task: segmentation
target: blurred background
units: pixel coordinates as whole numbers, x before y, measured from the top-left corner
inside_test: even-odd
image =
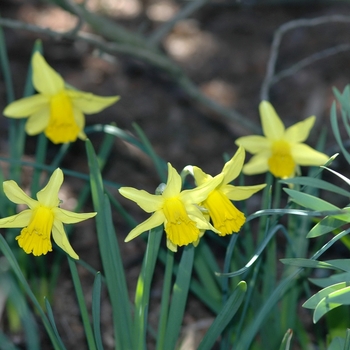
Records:
[[[15,89],[16,99],[22,96],[29,62],[35,40],[42,39],[45,59],[68,83],[79,89],[103,96],[121,95],[120,101],[97,115],[86,116],[86,125],[115,123],[119,127],[134,134],[133,122],[140,126],[161,158],[172,163],[179,171],[188,164],[193,164],[214,175],[220,172],[224,163],[223,154],[231,155],[236,151],[235,138],[244,135],[255,134],[260,127],[258,108],[274,35],[283,23],[295,20],[337,15],[350,16],[350,4],[346,1],[247,1],[215,0],[203,1],[147,0],[87,0],[85,4],[87,10],[118,25],[120,37],[113,41],[118,46],[115,53],[101,50],[113,40],[101,30],[103,21],[98,24],[99,28],[85,21],[79,29],[84,35],[78,39],[72,31],[80,21],[73,13],[83,1],[70,1],[0,0],[1,18],[21,21],[17,28],[3,26]],[[276,71],[280,72],[320,52],[334,48],[335,54],[315,61],[271,85],[268,97],[286,126],[290,125],[311,115],[317,115],[317,121],[308,142],[313,148],[323,127],[329,128],[329,109],[333,100],[333,87],[343,90],[350,80],[350,18],[346,21],[329,21],[317,26],[296,26],[283,36],[278,52]],[[116,139],[113,152],[113,157],[104,174],[104,179],[153,192],[159,183],[152,161],[130,144]],[[62,276],[62,282],[58,286],[55,311],[69,348],[78,345],[83,332],[74,298],[72,284]],[[153,53],[158,57],[168,57],[167,62],[178,69],[204,97],[214,101],[226,111],[236,110],[241,118],[254,126],[254,130],[201,102],[182,86],[175,74],[144,59],[144,52]],[[99,259],[93,230],[82,227],[73,237],[73,245],[83,259],[87,257],[98,269]],[[132,291],[144,249],[142,240],[136,240],[122,246]],[[78,139],[64,161],[63,166],[78,171],[88,173],[84,143]],[[103,312],[106,344],[112,344],[109,306],[105,304]],[[0,121],[1,135],[0,154],[7,154],[7,120],[3,117]],[[167,23],[183,9],[192,5],[197,4],[197,8],[167,28]],[[192,305],[198,320],[212,317],[207,309],[202,310],[195,300]],[[71,198],[84,185],[73,178],[67,178]],[[116,216],[115,221],[121,243],[127,232],[127,226]],[[122,202],[138,221],[146,218],[133,204]],[[3,80],[0,80],[0,109],[6,106],[6,90]],[[82,269],[81,273],[86,280],[87,296],[91,291],[93,276]],[[28,137],[28,159],[35,153],[36,137]],[[330,155],[336,143],[330,134],[327,144]],[[258,209],[259,199],[250,201],[250,212]],[[102,136],[96,133],[89,137],[98,146]],[[258,176],[247,181],[256,184],[265,180]],[[48,159],[58,148],[50,144]],[[96,39],[102,46],[98,47],[85,38]],[[32,26],[47,29],[36,33]],[[192,315],[184,321],[193,325]],[[155,300],[161,295],[155,286]],[[126,54],[125,47],[134,49]]]

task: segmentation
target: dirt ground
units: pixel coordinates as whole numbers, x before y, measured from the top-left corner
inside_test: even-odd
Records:
[[[220,116],[189,99],[184,92],[163,73],[148,65],[126,56],[99,58],[93,48],[81,42],[58,41],[42,36],[45,58],[68,82],[79,89],[101,95],[121,95],[120,101],[100,114],[87,117],[87,125],[98,123],[116,123],[119,127],[134,133],[132,123],[137,123],[144,131],[159,156],[173,164],[179,171],[187,164],[198,165],[208,173],[217,174],[223,166],[223,153],[233,154],[236,149],[234,142],[238,136],[250,134],[243,127]],[[262,83],[264,78],[274,32],[284,23],[296,19],[335,15],[350,15],[350,6],[344,3],[319,4],[316,0],[308,5],[293,6],[290,0],[285,6],[271,5],[255,5],[255,1],[227,1],[211,1],[188,19],[181,21],[162,42],[162,47],[169,55],[207,95],[228,108],[233,108],[252,121],[259,123],[258,108]],[[274,85],[270,92],[270,100],[287,126],[311,115],[317,115],[317,124],[308,142],[314,146],[322,126],[329,126],[329,109],[333,99],[332,86],[342,90],[350,81],[350,52],[342,52],[313,63]],[[147,35],[174,14],[185,2],[166,0],[115,0],[88,0],[89,6],[111,17],[127,29]],[[277,66],[278,72],[315,53],[334,46],[349,43],[350,23],[330,23],[310,28],[297,28],[288,33],[282,41]],[[116,140],[111,160],[104,174],[105,179],[153,192],[159,181],[149,159],[126,143]],[[63,268],[55,298],[54,311],[59,329],[68,349],[84,349],[82,327],[67,266]],[[75,24],[71,16],[55,7],[39,1],[0,0],[1,17],[15,19],[56,30],[67,30]],[[4,29],[17,98],[21,97],[30,54],[37,35],[23,30]],[[144,249],[142,240],[135,240],[127,244],[121,242],[127,233],[126,225],[116,216],[116,229],[125,261],[130,291],[134,289],[139,267]],[[100,267],[94,230],[83,225],[78,228],[71,242],[80,256],[96,268]],[[186,327],[201,324],[205,329],[212,316],[197,300],[191,300],[184,323]],[[83,142],[79,141],[72,146],[70,154],[64,161],[64,167],[84,172],[88,172]],[[102,329],[106,349],[113,349],[112,328],[110,322],[110,308],[107,302],[102,303]],[[83,269],[80,270],[87,299],[91,296],[93,277]],[[3,137],[0,145],[2,154],[9,152],[6,140],[7,119],[3,118],[0,122]],[[160,296],[161,285],[156,284],[153,290],[155,309],[151,313],[151,318],[157,319],[157,302]],[[82,184],[67,176],[67,185],[73,197]],[[138,222],[145,218],[133,204],[123,201],[127,209],[131,211]],[[0,110],[6,106],[5,85],[0,80]],[[28,138],[28,157],[34,156],[35,138]],[[330,135],[326,152],[336,150],[334,138]],[[258,209],[259,199],[250,201],[250,212]],[[99,144],[101,136],[93,134],[90,138],[95,145]],[[58,149],[50,144],[48,158]],[[252,181],[259,184],[261,179],[257,176]]]

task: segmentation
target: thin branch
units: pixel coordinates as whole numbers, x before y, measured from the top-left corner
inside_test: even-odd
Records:
[[[118,54],[125,54],[144,61],[168,73],[173,80],[182,87],[188,96],[206,106],[214,112],[228,120],[239,124],[251,132],[256,133],[260,133],[260,128],[254,123],[233,109],[227,109],[204,95],[198,88],[176,64],[165,55],[161,53],[157,50],[143,45],[135,45],[135,42],[129,43],[125,40],[122,44],[114,42],[107,42],[99,36],[83,32],[75,33],[71,31],[60,33],[47,28],[42,28],[29,24],[14,20],[0,18],[0,26],[8,27],[13,29],[29,31],[54,38],[60,40],[65,38],[67,39],[83,41],[105,52],[113,55]],[[121,35],[113,33],[109,35]]]
[[[269,100],[269,90],[274,81],[275,72],[277,59],[278,59],[279,48],[283,37],[285,33],[293,29],[304,27],[308,27],[315,26],[332,22],[345,23],[350,23],[350,16],[338,15],[333,15],[329,16],[324,16],[312,19],[304,19],[294,20],[286,23],[282,25],[276,30],[271,47],[270,53],[270,57],[267,66],[267,70],[264,81],[262,85],[261,92],[261,100]],[[290,68],[303,68],[307,59],[300,61],[301,65],[297,64]],[[324,57],[317,58],[318,57],[313,55],[313,59],[319,59]],[[339,53],[335,50],[332,54]],[[325,57],[330,56],[330,54],[323,56]],[[294,74],[297,70],[293,71]],[[287,73],[286,76],[290,74]]]
[[[175,15],[168,21],[166,22],[159,28],[150,35],[148,39],[149,43],[154,46],[158,44],[172,29],[178,21],[182,20],[188,17],[193,13],[206,4],[210,0],[198,0],[196,1],[191,1],[185,6]]]

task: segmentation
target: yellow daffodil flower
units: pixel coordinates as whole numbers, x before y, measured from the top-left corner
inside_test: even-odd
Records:
[[[283,123],[276,113],[272,105],[267,101],[261,101],[259,108],[264,136],[257,136],[259,135],[241,137],[236,140],[236,144],[244,147],[246,151],[255,154],[243,168],[243,173],[249,175],[263,173],[269,170],[275,177],[283,178],[287,178],[295,176],[295,172],[299,172],[299,165],[304,166],[319,166],[325,164],[329,158],[327,155],[317,151],[302,142],[306,140],[315,121],[315,116],[311,116],[303,121],[297,123],[286,129]]]
[[[3,187],[5,195],[16,204],[24,204],[29,207],[18,214],[6,218],[0,219],[0,228],[17,228],[24,227],[16,238],[20,247],[28,254],[33,253],[34,256],[46,255],[48,251],[52,251],[52,246],[50,237],[52,232],[53,239],[57,245],[74,259],[79,259],[78,255],[75,253],[70,244],[65,233],[63,223],[68,224],[77,223],[95,216],[97,213],[75,213],[59,208],[60,201],[58,197],[58,193],[63,181],[63,172],[58,168],[53,173],[47,185],[40,191],[36,194],[37,200],[31,198],[12,180],[3,182]]]
[[[236,201],[244,200],[252,196],[252,195],[266,186],[266,184],[251,186],[236,186],[229,184],[232,181],[239,175],[242,169],[245,157],[245,152],[243,147],[240,146],[233,158],[225,164],[221,173],[215,177],[223,176],[222,181],[210,192],[208,196],[200,205],[206,208],[214,226],[217,230],[220,236],[225,236],[234,232],[238,232],[246,220],[244,214],[235,207],[231,201],[231,200]],[[205,173],[199,168],[194,166],[192,167],[193,175],[195,179],[196,185],[200,186],[204,184],[208,181],[212,181],[213,177]]]
[[[111,105],[116,102],[119,98],[118,96],[108,97],[102,97],[72,89],[66,88],[63,78],[55,71],[51,68],[39,52],[35,52],[32,59],[33,75],[32,79],[34,87],[38,92],[38,94],[20,99],[8,105],[3,112],[6,117],[15,118],[24,118],[28,117],[25,127],[27,134],[31,135],[35,135],[44,131],[46,136],[55,144],[70,142],[76,141],[77,137],[81,139],[87,138],[84,132],[85,120],[84,113],[89,114],[96,113]]]
[[[137,203],[142,209],[148,213],[154,213],[151,217],[134,228],[125,239],[126,242],[155,227],[164,224],[167,240],[167,247],[173,251],[177,251],[177,246],[183,246],[192,243],[196,244],[204,230],[210,229],[216,231],[214,227],[206,220],[197,204],[204,201],[208,195],[222,180],[222,175],[194,189],[181,191],[182,183],[181,177],[173,167],[168,162],[168,177],[166,186],[163,192],[158,195],[151,194],[143,190],[139,190],[129,187],[123,187],[118,190],[123,196]]]

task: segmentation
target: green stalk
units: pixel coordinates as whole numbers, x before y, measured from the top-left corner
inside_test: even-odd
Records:
[[[135,314],[133,334],[134,334],[134,350],[141,350],[146,349],[146,337],[150,292],[151,284],[157,259],[158,253],[163,231],[163,225],[162,225],[150,230],[146,251],[141,270],[137,284],[135,296]]]
[[[194,249],[195,249],[193,245],[189,245],[184,248],[181,259],[175,283],[173,289],[172,297],[172,301],[169,313],[168,321],[165,338],[167,346],[167,350],[171,350],[175,349],[176,343],[179,336],[180,331],[184,313],[192,275],[192,271],[194,258]]]
[[[78,273],[75,262],[70,258],[68,256],[68,262],[71,273],[74,286],[80,310],[86,337],[87,342],[89,350],[97,350],[94,337],[92,329],[90,322],[86,304],[83,292]]]
[[[166,340],[165,335],[169,308],[169,304],[172,278],[174,261],[174,253],[168,249],[167,251],[167,255],[165,269],[165,273],[163,285],[161,305],[160,318],[159,317],[158,332],[157,339],[156,350],[164,350],[166,347]]]

